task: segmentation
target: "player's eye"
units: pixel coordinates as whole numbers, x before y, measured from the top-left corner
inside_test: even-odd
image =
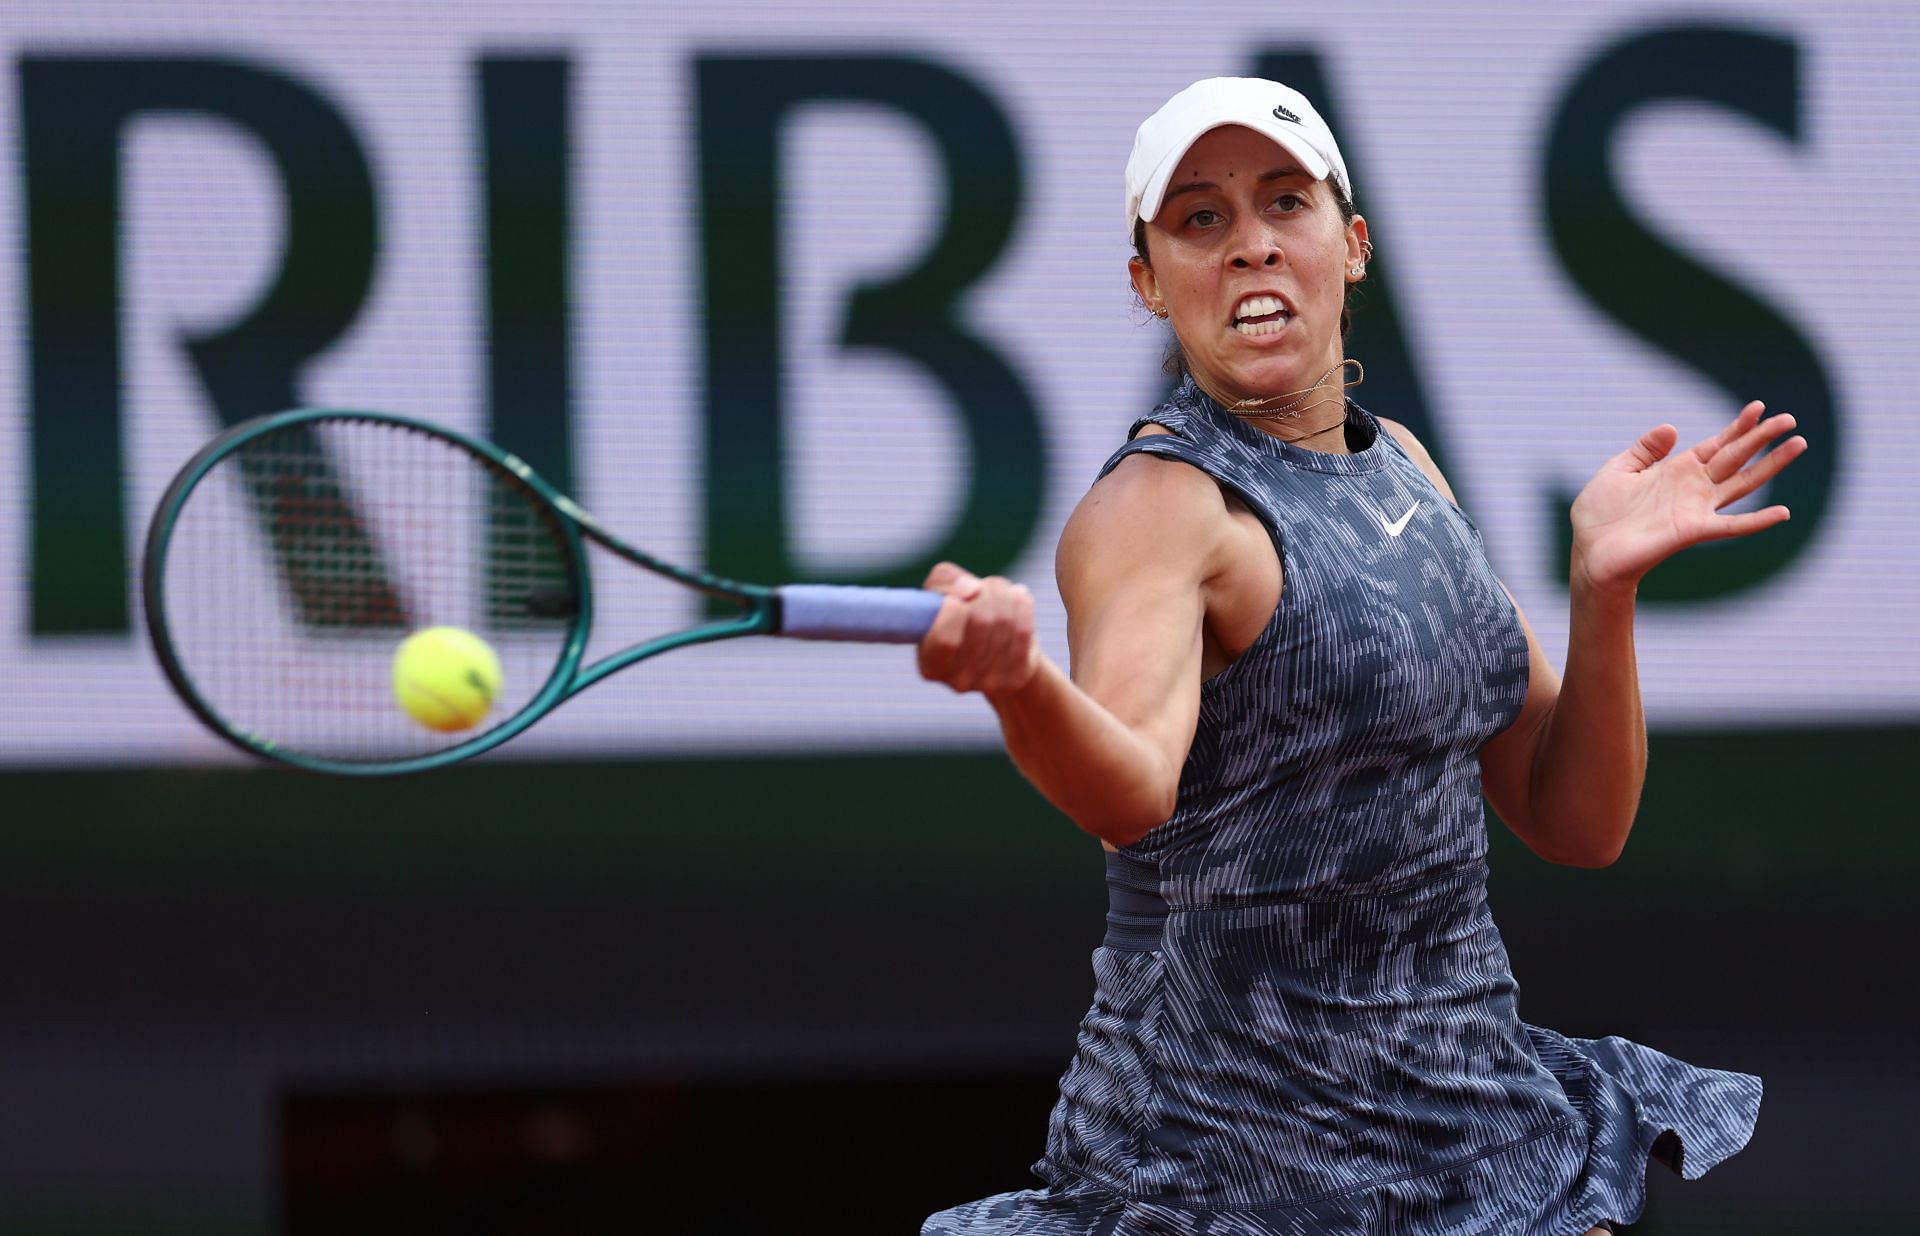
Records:
[[[1274,204],[1274,209],[1283,214],[1293,213],[1306,208],[1306,200],[1298,193],[1285,193],[1276,198]]]
[[[1201,209],[1190,215],[1188,219],[1189,225],[1201,227],[1211,227],[1217,224],[1220,219],[1218,212],[1208,209]]]

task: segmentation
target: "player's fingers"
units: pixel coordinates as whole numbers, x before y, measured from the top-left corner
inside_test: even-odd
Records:
[[[999,689],[1009,679],[1011,662],[1020,654],[1022,587],[1008,580],[996,579],[996,604],[994,614],[994,635],[981,667],[980,686],[982,690]]]
[[[1719,517],[1709,521],[1711,530],[1709,539],[1726,539],[1748,535],[1787,521],[1790,517],[1790,510],[1785,505],[1775,505],[1757,511]]]
[[[1678,429],[1670,424],[1662,424],[1647,431],[1630,447],[1614,459],[1616,463],[1630,471],[1643,471],[1656,463],[1670,452],[1678,438]]]
[[[1003,578],[995,576],[983,580],[979,594],[971,603],[969,638],[963,659],[963,667],[952,685],[961,690],[982,689],[993,680],[1009,642],[1009,630],[1012,613],[1011,584]]]
[[[977,594],[980,584],[979,579],[958,565],[950,562],[943,561],[936,564],[930,571],[923,585],[926,590],[958,595],[964,598]]]
[[[956,692],[993,690],[1022,685],[1033,671],[1033,621],[1031,591],[1000,576],[979,579],[977,592],[964,599],[956,592],[950,592],[927,636],[921,641],[919,661],[923,677],[945,683]]]
[[[1703,463],[1710,461],[1727,443],[1734,440],[1757,423],[1766,406],[1758,400],[1747,403],[1736,416],[1716,434],[1695,445],[1692,449],[1696,457]]]
[[[1808,444],[1805,438],[1796,436],[1781,443],[1755,463],[1736,472],[1716,488],[1716,506],[1723,506],[1746,496],[1774,478],[1790,463],[1807,449]]]
[[[956,691],[995,691],[1023,684],[1032,671],[1032,594],[1023,586],[998,576],[983,579],[980,593],[967,603],[968,626],[962,648],[955,654],[953,670],[947,680]]]
[[[1739,471],[1763,445],[1794,427],[1796,422],[1789,413],[1769,418],[1754,426],[1737,439],[1723,446],[1708,465],[1708,476],[1717,484],[1725,481]]]
[[[1024,686],[1034,672],[1036,647],[1035,634],[1034,605],[1030,590],[1023,584],[1015,584],[1012,590],[1013,620],[1010,626],[1010,639],[1005,658],[1000,665],[994,689],[1009,690]]]
[[[943,602],[931,627],[919,643],[917,658],[922,676],[932,681],[948,681],[965,637],[968,602],[950,593]]]
[[[957,597],[950,596],[947,604],[956,606],[958,613],[957,624],[952,644],[948,652],[942,680],[956,692],[964,692],[970,689],[973,663],[982,631],[980,597],[976,595],[963,601]]]

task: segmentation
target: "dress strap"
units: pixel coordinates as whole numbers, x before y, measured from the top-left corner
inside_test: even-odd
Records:
[[[1103,478],[1129,455],[1146,454],[1175,459],[1188,463],[1217,478],[1222,470],[1216,454],[1181,436],[1176,433],[1136,436],[1116,450],[1101,467],[1096,479]]]

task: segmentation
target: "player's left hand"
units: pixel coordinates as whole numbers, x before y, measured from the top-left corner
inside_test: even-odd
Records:
[[[1648,431],[1634,445],[1602,466],[1571,506],[1574,572],[1602,589],[1630,588],[1657,564],[1682,549],[1704,541],[1749,535],[1790,518],[1784,504],[1732,515],[1718,514],[1721,508],[1752,493],[1787,467],[1809,445],[1803,436],[1788,438],[1748,467],[1757,452],[1795,426],[1793,416],[1782,414],[1762,419],[1764,404],[1751,401],[1721,432],[1671,456],[1679,435],[1675,426],[1666,423]]]

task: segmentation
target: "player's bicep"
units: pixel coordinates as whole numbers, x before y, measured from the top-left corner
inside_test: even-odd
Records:
[[[1197,724],[1204,612],[1198,580],[1183,588],[1178,581],[1147,568],[1112,577],[1109,585],[1085,588],[1076,602],[1068,601],[1071,672],[1075,684],[1124,724],[1153,741],[1176,769],[1183,761]]]
[[[1159,749],[1177,775],[1197,726],[1205,617],[1204,584],[1213,568],[1226,509],[1216,484],[1196,469],[1173,461],[1135,456],[1124,461],[1088,493],[1063,534],[1057,558],[1057,576],[1067,612],[1072,677],[1076,685],[1119,720]]]

